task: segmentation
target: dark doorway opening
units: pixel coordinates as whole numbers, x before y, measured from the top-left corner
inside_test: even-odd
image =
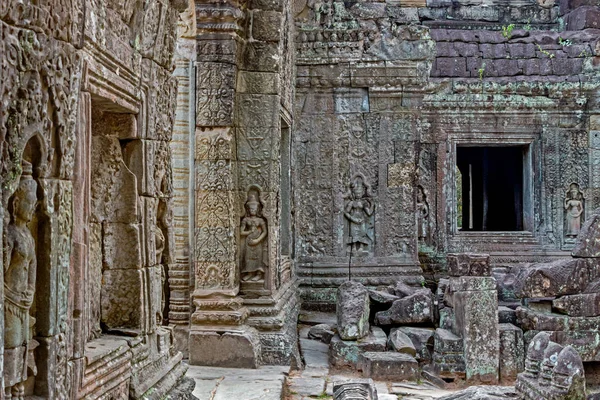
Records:
[[[462,213],[459,217],[461,221],[460,231],[523,231],[523,204],[524,158],[527,152],[527,146],[480,147],[476,146],[457,146],[457,166],[462,177],[460,185],[462,194],[457,208]]]

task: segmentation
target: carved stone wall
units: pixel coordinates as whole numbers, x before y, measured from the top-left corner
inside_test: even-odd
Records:
[[[36,395],[54,399],[115,397],[141,398],[150,390],[153,396],[162,396],[186,373],[181,354],[174,350],[171,328],[162,326],[168,316],[163,304],[169,303],[168,271],[175,270],[172,211],[171,134],[175,117],[176,81],[171,75],[180,5],[165,1],[129,2],[71,0],[32,2],[4,1],[0,7],[0,52],[3,58],[0,89],[0,135],[4,245],[2,250],[8,273],[3,284],[12,291],[3,295],[7,324],[3,330],[11,345],[4,349],[3,395]],[[14,271],[29,271],[28,276],[15,275]],[[13,338],[27,344],[15,347]]]
[[[282,201],[289,201],[289,182],[283,178],[288,171],[283,170],[282,157],[289,157],[289,128],[292,124],[291,111],[294,72],[291,7],[289,2],[283,1],[272,3],[256,2],[245,4],[231,1],[218,8],[211,3],[196,1],[197,60],[195,64],[196,128],[194,155],[195,175],[193,198],[195,205],[193,260],[195,278],[194,305],[190,338],[190,359],[192,363],[218,365],[254,366],[264,363],[289,363],[297,354],[297,344],[287,324],[297,312],[297,301],[294,292],[296,283],[292,277],[289,251],[283,255],[281,247],[281,218],[289,219],[289,211],[282,217]],[[221,348],[222,358],[215,359],[214,346]],[[286,137],[288,148],[282,148],[282,136]],[[288,182],[285,190],[281,190],[281,182]]]
[[[527,2],[499,4],[424,2],[397,3],[320,1],[294,3],[297,65],[293,152],[296,259],[301,280],[301,295],[307,307],[325,306],[334,300],[334,288],[350,277],[371,285],[389,284],[397,275],[415,273],[420,265],[435,274],[443,272],[444,265],[436,260],[449,251],[480,251],[491,254],[494,266],[562,257],[574,244],[573,235],[595,204],[597,186],[594,181],[596,158],[594,139],[598,109],[598,39],[594,17],[598,7],[581,7],[574,2]],[[524,150],[523,232],[462,232],[457,225],[456,150],[458,146],[521,146]],[[357,194],[352,187],[364,186]]]

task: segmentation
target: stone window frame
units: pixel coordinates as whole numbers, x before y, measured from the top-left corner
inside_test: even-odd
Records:
[[[450,238],[475,238],[497,236],[507,237],[516,240],[534,237],[535,228],[534,211],[534,206],[538,197],[535,189],[534,178],[537,169],[534,160],[539,159],[536,155],[537,151],[536,144],[539,135],[535,133],[511,132],[472,132],[461,134],[457,133],[448,135],[448,154],[447,163],[446,192],[450,195],[446,197],[447,233]],[[527,150],[523,160],[523,231],[459,231],[457,225],[457,197],[456,176],[457,146],[472,146],[498,147],[511,146],[525,146]]]

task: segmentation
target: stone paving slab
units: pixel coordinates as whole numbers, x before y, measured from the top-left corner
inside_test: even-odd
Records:
[[[279,366],[266,366],[255,369],[243,369],[208,367],[190,366],[187,375],[195,380],[196,384],[193,394],[200,400],[282,400],[285,378],[289,371],[289,367]]]

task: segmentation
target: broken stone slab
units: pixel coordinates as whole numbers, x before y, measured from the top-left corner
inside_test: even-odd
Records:
[[[344,340],[356,340],[367,336],[369,332],[369,305],[370,303],[368,290],[361,283],[353,281],[347,281],[339,286],[337,294],[337,326],[340,337]]]
[[[500,372],[500,377],[501,381],[506,383],[515,381],[519,372],[523,371],[524,365],[525,354],[523,333],[521,329],[509,323],[501,323],[499,326],[500,350],[500,362],[499,366]]]
[[[422,276],[414,276],[410,277],[403,277],[399,280],[396,283],[393,290],[395,295],[401,298],[409,296],[424,288],[425,286],[425,278]]]
[[[383,305],[391,305],[394,301],[399,299],[399,297],[384,291],[374,290],[370,289],[369,291],[369,295],[371,302],[372,302]]]
[[[435,329],[434,340],[434,352],[442,354],[463,354],[463,339],[450,331],[442,328]]]
[[[336,381],[333,385],[333,400],[378,400],[378,396],[376,387],[372,379],[353,379],[349,381]]]
[[[431,361],[434,344],[434,337],[435,329],[431,328],[407,327],[399,327],[398,331],[402,332],[409,337],[416,351],[416,355],[415,357],[418,361],[425,362]]]
[[[431,323],[433,319],[433,293],[428,289],[420,289],[413,294],[395,301],[392,305],[389,310],[377,312],[375,316],[375,325],[389,325],[396,324],[407,325],[414,324]]]
[[[326,324],[319,324],[310,328],[308,334],[308,338],[313,340],[317,340],[322,342],[326,344],[330,343],[332,338],[335,334],[334,330],[330,325]]]
[[[600,325],[600,316],[596,317],[573,317],[562,314],[541,312],[533,310],[527,307],[521,306],[516,309],[518,324],[524,331],[536,330],[537,331],[590,331],[597,330]]]
[[[373,351],[385,351],[387,343],[387,336],[381,328],[372,325],[369,335],[355,341],[345,341],[341,339],[339,335],[335,335],[331,341],[329,351],[329,361],[332,366],[341,367],[351,367],[355,368],[358,365],[359,355],[364,352]]]
[[[498,309],[498,322],[501,324],[513,324],[513,325],[517,324],[517,321],[516,310],[510,308],[505,306],[499,306]]]
[[[387,381],[392,380],[396,381],[411,380],[417,380],[420,376],[418,363],[415,358],[407,354],[394,352],[365,352],[360,356],[359,363],[359,367],[363,372],[363,376],[377,380],[383,380]]]
[[[491,270],[489,262],[489,254],[465,253],[460,253],[458,254],[447,254],[447,261],[448,275],[451,277],[474,276],[491,276]]]
[[[534,264],[528,267],[523,268],[517,275],[515,286],[515,295],[519,298],[544,298],[583,293],[590,282],[598,278],[600,274],[600,260],[584,258],[570,258],[557,260],[552,262]]]
[[[574,247],[572,251],[572,256],[578,258],[600,258],[600,234],[600,208],[593,211],[592,215],[586,219],[579,233]]]
[[[561,313],[575,317],[591,317],[600,316],[600,293],[585,293],[583,294],[569,295],[553,300],[552,305],[554,309]]]
[[[408,337],[405,333],[401,331],[397,328],[393,328],[390,332],[388,339],[388,349],[401,353],[409,354],[414,357],[416,356],[416,350],[410,337]]]
[[[437,398],[440,400],[488,400],[511,399],[517,399],[518,397],[516,390],[511,386],[472,386],[467,389],[445,396]]]
[[[483,290],[481,291],[463,291],[455,293],[454,297],[456,318],[456,329],[463,339],[466,376],[468,382],[491,384],[498,382],[499,374],[499,336],[497,308],[497,290]],[[479,279],[471,277],[465,279]]]

